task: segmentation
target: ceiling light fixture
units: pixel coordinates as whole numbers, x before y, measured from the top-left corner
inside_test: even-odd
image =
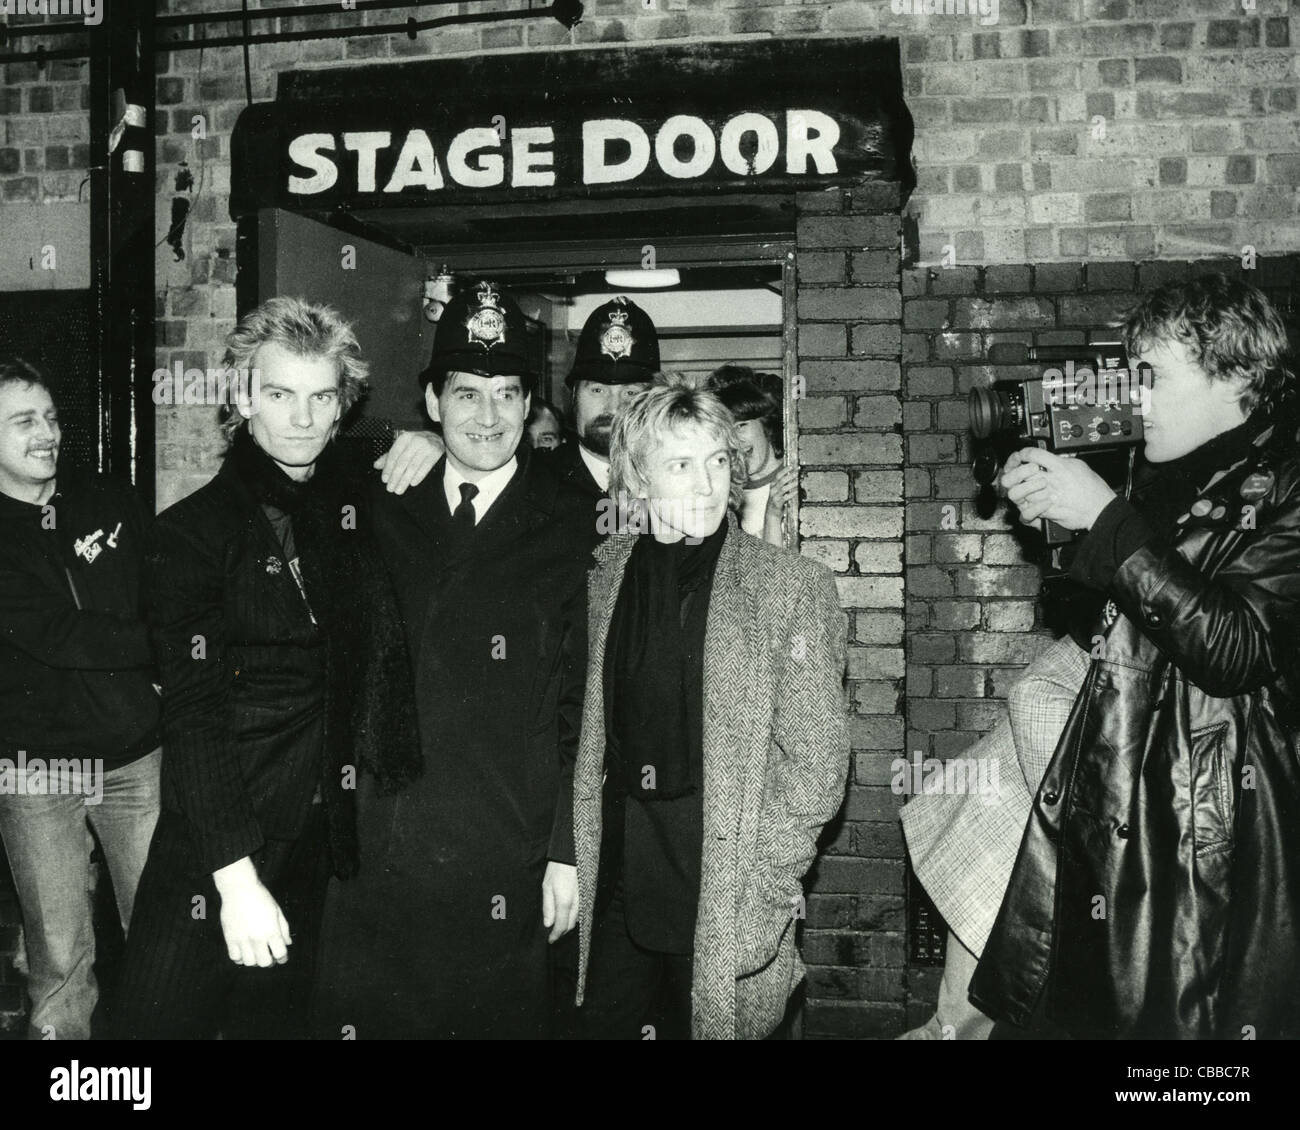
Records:
[[[681,285],[680,272],[676,269],[611,269],[604,272],[605,284],[618,289],[651,289],[671,287]]]

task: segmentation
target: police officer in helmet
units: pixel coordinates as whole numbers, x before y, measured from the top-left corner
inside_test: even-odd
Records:
[[[561,478],[595,501],[605,497],[609,480],[609,445],[614,416],[621,406],[647,388],[661,364],[656,328],[646,311],[621,294],[596,308],[586,321],[580,335],[574,366],[566,381],[571,393],[573,419],[577,442],[561,445],[550,458]]]

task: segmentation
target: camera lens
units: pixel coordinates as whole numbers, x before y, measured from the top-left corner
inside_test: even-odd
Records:
[[[1005,394],[993,388],[976,387],[971,389],[968,400],[968,407],[971,432],[979,439],[991,438],[996,432],[1014,425],[1014,411],[1010,398]]]

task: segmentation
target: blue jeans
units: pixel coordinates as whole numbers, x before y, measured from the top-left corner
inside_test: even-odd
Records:
[[[31,772],[18,773],[16,794],[0,794],[0,835],[10,863],[22,914],[29,968],[28,991],[31,1003],[29,1038],[85,1039],[90,1037],[90,1023],[99,995],[92,971],[95,955],[90,884],[91,827],[99,840],[110,872],[122,927],[127,932],[137,887],[159,811],[160,750],[104,774],[101,782],[85,781],[79,772],[68,774],[56,792],[47,785],[36,795],[26,795]]]

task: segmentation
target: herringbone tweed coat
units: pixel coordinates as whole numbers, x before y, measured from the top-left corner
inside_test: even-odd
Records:
[[[818,834],[842,803],[849,761],[843,677],[846,653],[845,622],[831,574],[823,566],[742,533],[729,513],[730,527],[717,563],[707,619],[704,666],[704,834],[700,898],[695,931],[692,995],[692,1036],[696,1039],[762,1038],[774,1031],[805,971],[796,950],[794,925],[802,896],[801,880],[814,860]],[[580,897],[580,964],[577,1003],[582,1004],[591,940],[590,913],[599,863],[605,742],[603,674],[607,634],[636,534],[615,534],[598,548],[588,587],[589,656],[582,726],[574,780],[575,833]]]

